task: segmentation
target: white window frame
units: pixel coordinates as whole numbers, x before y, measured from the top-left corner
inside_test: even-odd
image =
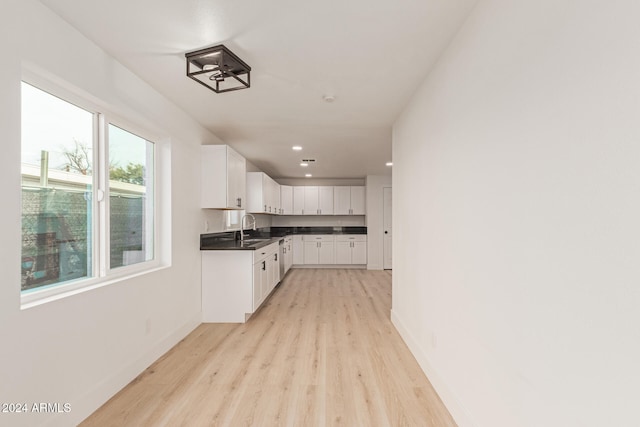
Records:
[[[137,124],[120,116],[92,97],[66,84],[54,83],[50,80],[23,68],[22,81],[87,111],[94,115],[94,137],[93,143],[92,206],[93,213],[92,230],[92,276],[45,286],[41,289],[36,288],[26,292],[20,292],[21,309],[27,309],[45,303],[162,269],[168,267],[168,260],[164,259],[167,252],[164,247],[161,230],[164,226],[159,190],[161,185],[168,182],[167,178],[160,179],[163,146],[168,140],[159,132]],[[108,129],[109,123],[138,136],[154,144],[153,157],[154,165],[152,202],[153,210],[153,259],[111,269],[110,264],[109,206]]]

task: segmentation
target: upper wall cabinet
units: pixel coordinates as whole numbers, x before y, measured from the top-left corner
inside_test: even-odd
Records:
[[[342,186],[342,187],[336,186],[334,189],[334,215],[364,215],[366,210],[365,205],[365,186]]]
[[[245,209],[246,205],[246,159],[227,145],[206,145],[201,147],[201,207],[217,209]]]
[[[247,178],[247,211],[251,213],[277,214],[281,214],[282,210],[280,205],[281,193],[280,185],[267,175],[261,172],[250,172],[246,174]]]
[[[299,214],[296,209],[300,207],[300,201],[295,199],[303,196],[303,207],[301,210],[301,214],[305,215],[334,215],[334,205],[333,187],[329,186],[304,186],[302,187],[294,187],[294,213]],[[303,190],[296,191],[296,188],[302,188]]]
[[[293,215],[293,186],[280,185],[281,203],[281,213],[284,215]]]

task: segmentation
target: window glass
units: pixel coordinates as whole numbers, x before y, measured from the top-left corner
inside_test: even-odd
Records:
[[[108,128],[109,154],[110,250],[110,267],[115,268],[151,260],[154,256],[154,214],[153,210],[154,182],[154,144],[134,134],[114,125],[110,124]]]
[[[93,211],[92,207],[93,179],[94,114],[28,84],[22,82],[21,151],[22,201],[22,234],[21,289],[25,291],[92,276],[92,253]]]

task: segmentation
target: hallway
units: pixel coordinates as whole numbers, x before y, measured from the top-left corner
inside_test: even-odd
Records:
[[[331,269],[293,269],[262,307],[246,324],[202,324],[84,422],[82,426],[366,426],[410,426],[455,427],[454,422],[389,320],[391,301],[391,276],[389,272],[379,271]]]

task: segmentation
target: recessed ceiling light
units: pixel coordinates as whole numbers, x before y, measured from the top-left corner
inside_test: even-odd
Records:
[[[313,176],[311,175],[313,174],[305,174],[305,177],[309,177],[308,178]]]
[[[303,162],[299,164],[301,165],[299,166],[303,167],[307,167],[309,164],[305,162]]]
[[[389,167],[393,165],[393,163],[392,162],[388,162],[387,161],[386,166],[390,166]]]
[[[301,151],[302,149],[302,147],[300,146],[294,146],[291,148],[295,151]]]
[[[323,95],[323,100],[328,103],[331,103],[335,101],[335,96],[326,94],[328,95]]]

